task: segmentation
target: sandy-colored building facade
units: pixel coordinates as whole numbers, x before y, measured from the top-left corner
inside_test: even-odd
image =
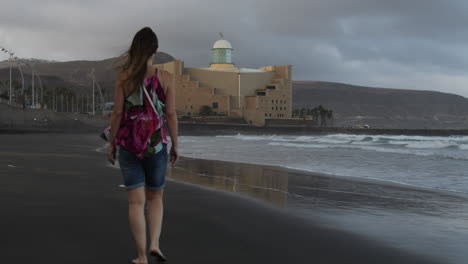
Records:
[[[292,96],[291,65],[276,65],[253,69],[236,67],[231,59],[232,46],[227,40],[221,39],[214,43],[212,63],[209,67],[184,67],[184,62],[180,60],[175,60],[171,62],[157,66],[174,74],[176,85],[176,111],[179,116],[198,116],[202,106],[210,106],[215,115],[230,117],[243,117],[247,123],[257,126],[265,126],[265,119],[281,119],[291,118],[292,110]]]

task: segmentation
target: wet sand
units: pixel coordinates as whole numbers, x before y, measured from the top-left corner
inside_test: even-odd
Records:
[[[353,208],[366,207],[391,208],[402,211],[410,211],[414,213],[431,214],[451,209],[460,209],[456,206],[468,204],[468,198],[465,194],[441,190],[436,190],[374,179],[359,178],[348,176],[344,177],[324,174],[314,173],[275,166],[211,160],[182,157],[176,168],[168,171],[168,175],[174,180],[191,183],[214,189],[240,194],[263,201],[276,207],[285,208],[296,205],[301,198],[312,198],[316,201],[309,208],[337,206],[342,202],[351,203]]]
[[[128,225],[125,189],[117,187],[121,184],[120,171],[107,165],[103,154],[95,151],[102,143],[97,135],[31,134],[18,135],[2,134],[0,138],[0,175],[2,180],[0,186],[0,249],[3,263],[129,263],[135,252]],[[280,205],[289,201],[279,192],[270,192],[258,187],[257,197],[249,198],[237,193],[226,192],[223,188],[208,188],[187,183],[193,175],[191,167],[183,166],[168,173],[176,180],[169,181],[165,190],[165,212],[161,246],[171,263],[436,263],[425,257],[413,255],[401,250],[395,249],[361,236],[325,227],[317,221],[289,214]],[[295,186],[289,180],[286,184],[281,177],[266,176],[272,184],[280,189],[282,185]],[[208,166],[199,161],[191,161],[202,169],[226,170],[226,166],[212,163]],[[248,176],[259,171],[247,171],[242,167],[230,170],[251,180]],[[252,188],[239,185],[227,184],[227,188]],[[215,177],[207,181],[216,181]]]

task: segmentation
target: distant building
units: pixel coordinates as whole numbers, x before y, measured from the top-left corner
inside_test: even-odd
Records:
[[[186,68],[183,61],[177,60],[157,66],[174,74],[176,81],[176,110],[178,115],[198,116],[201,107],[206,105],[210,106],[216,115],[230,117],[243,117],[250,125],[263,126],[266,119],[282,119],[291,118],[292,110],[292,94],[291,65],[278,65],[263,67],[258,69],[238,68],[232,61],[232,46],[228,41],[221,39],[214,43],[211,67],[194,67]]]

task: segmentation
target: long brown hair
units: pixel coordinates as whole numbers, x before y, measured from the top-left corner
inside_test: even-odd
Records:
[[[158,39],[156,35],[150,27],[144,27],[136,33],[134,37],[131,45],[129,49],[122,57],[124,58],[124,62],[118,69],[123,72],[127,71],[129,73],[124,81],[123,79],[123,87],[132,87],[132,92],[143,82],[147,69],[147,60],[155,53],[158,48]]]

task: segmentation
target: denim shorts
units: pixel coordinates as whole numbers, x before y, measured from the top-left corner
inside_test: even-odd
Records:
[[[166,144],[161,144],[163,145],[162,149],[155,154],[144,159],[139,159],[134,153],[130,152],[123,147],[119,145],[119,155],[118,159],[121,171],[123,176],[124,184],[127,190],[133,189],[144,186],[151,190],[159,190],[163,188],[165,184],[165,181],[168,157]]]

